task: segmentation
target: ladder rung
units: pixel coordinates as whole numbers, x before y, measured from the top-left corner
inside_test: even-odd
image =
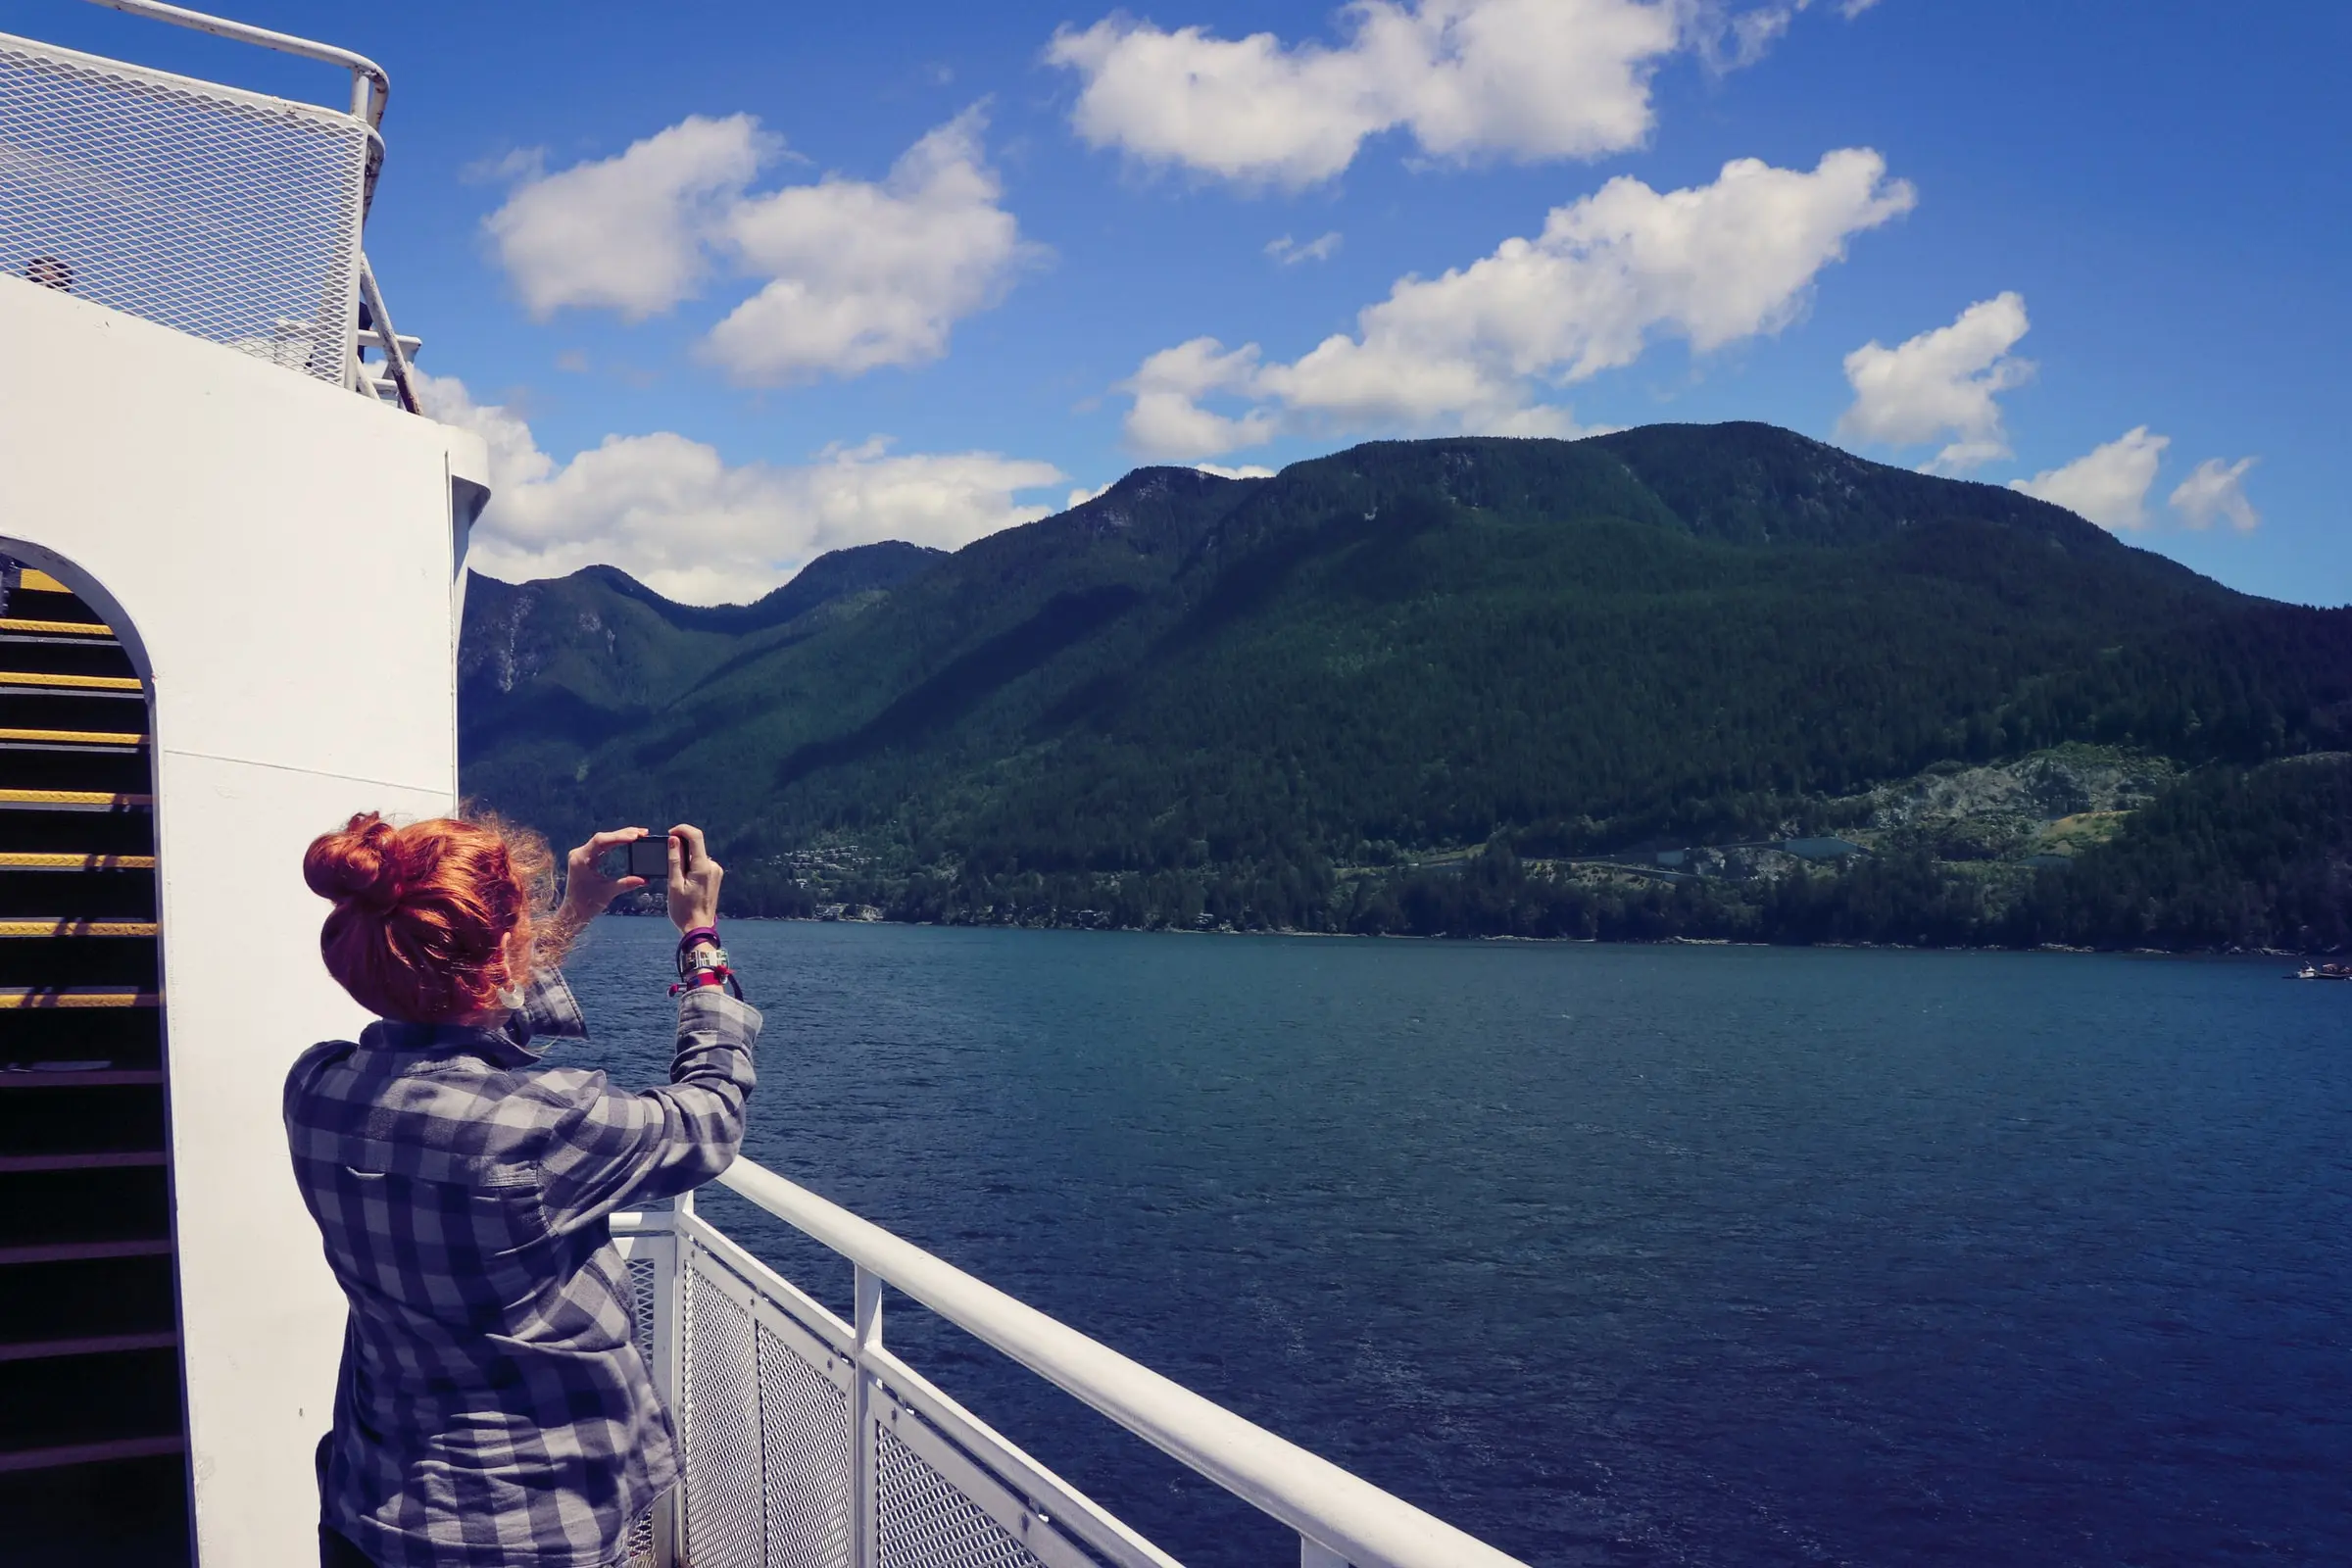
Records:
[[[172,1250],[170,1238],[146,1238],[121,1241],[42,1244],[0,1248],[0,1267],[59,1262],[107,1260],[130,1257],[170,1255]]]
[[[185,1440],[179,1435],[117,1440],[106,1442],[45,1448],[0,1451],[0,1473],[67,1467],[126,1459],[176,1454],[185,1450]]]
[[[110,792],[0,788],[0,808],[15,808],[87,809],[116,809],[152,808],[155,800],[151,794]]]
[[[11,686],[114,692],[136,694],[143,693],[143,684],[137,677],[35,672],[0,671],[0,687]]]
[[[172,1348],[179,1343],[176,1331],[163,1331],[59,1340],[0,1344],[0,1362],[55,1358]]]
[[[122,920],[96,918],[60,918],[56,919],[0,919],[0,940],[90,937],[95,938],[152,938],[158,934],[158,923],[154,921]]]
[[[27,1068],[0,1068],[0,1092],[19,1089],[160,1086],[166,1079],[161,1069],[115,1069],[110,1067],[88,1069],[49,1068],[37,1063]]]
[[[47,852],[0,852],[0,870],[98,871],[109,870],[152,870],[156,868],[156,858],[152,855],[97,853],[85,854]]]
[[[58,745],[107,747],[135,747],[147,745],[149,738],[146,734],[134,732],[92,731],[18,728],[0,728],[0,742],[12,742]]]
[[[160,1006],[160,993],[132,988],[95,987],[0,987],[0,1010],[32,1009],[139,1008]]]
[[[26,1155],[0,1155],[0,1174],[22,1174],[147,1167],[161,1167],[167,1163],[167,1155],[161,1151],[136,1151]]]

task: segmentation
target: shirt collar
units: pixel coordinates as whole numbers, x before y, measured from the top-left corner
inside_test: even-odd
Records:
[[[377,1020],[363,1037],[363,1044],[397,1052],[424,1054],[472,1054],[507,1069],[525,1066],[537,1061],[557,1039],[585,1038],[587,1029],[576,1000],[560,969],[547,969],[536,974],[524,992],[522,1004],[500,1026],[420,1023],[387,1019]]]

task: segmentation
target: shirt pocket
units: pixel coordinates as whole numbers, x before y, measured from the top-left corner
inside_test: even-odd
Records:
[[[541,1167],[535,1162],[500,1160],[355,1142],[332,1168],[331,1185],[339,1191],[341,1223],[332,1232],[349,1251],[353,1272],[371,1280],[376,1289],[445,1321],[486,1322],[541,1290],[550,1239]]]
[[[534,1162],[483,1162],[472,1172],[466,1196],[467,1218],[477,1242],[476,1251],[486,1260],[502,1258],[547,1242],[550,1236],[541,1167]]]

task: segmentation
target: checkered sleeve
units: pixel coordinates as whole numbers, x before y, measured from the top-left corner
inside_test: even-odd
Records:
[[[711,1180],[735,1159],[741,1144],[747,1100],[756,1084],[752,1051],[762,1022],[757,1009],[711,987],[688,992],[680,998],[676,1049],[668,1085],[639,1093],[616,1092],[601,1072],[560,1072],[542,1076],[541,1091],[558,1099],[541,1162],[548,1223],[560,1233],[591,1223],[626,1204],[672,1196]]]
[[[526,1039],[577,1039],[586,1037],[587,1030],[583,1014],[566,979],[560,969],[548,968],[536,972],[526,988],[520,1012]]]

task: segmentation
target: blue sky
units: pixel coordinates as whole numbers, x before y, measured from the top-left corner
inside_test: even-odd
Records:
[[[250,0],[235,15],[368,52],[393,74],[388,163],[368,244],[402,329],[424,336],[438,411],[492,437],[502,481],[480,564],[507,576],[612,561],[683,599],[752,598],[822,549],[892,535],[947,546],[1061,506],[1145,460],[1267,468],[1377,435],[1578,431],[1662,420],[1767,419],[1890,462],[2036,489],[2236,587],[2311,603],[2352,600],[2342,461],[2352,313],[2340,281],[2352,132],[2336,77],[2352,44],[2352,7],[2000,0],[1380,0],[1363,8],[1181,0],[1127,11],[1055,5],[327,5]],[[248,85],[333,98],[333,74],[61,0],[20,0],[10,29]]]

